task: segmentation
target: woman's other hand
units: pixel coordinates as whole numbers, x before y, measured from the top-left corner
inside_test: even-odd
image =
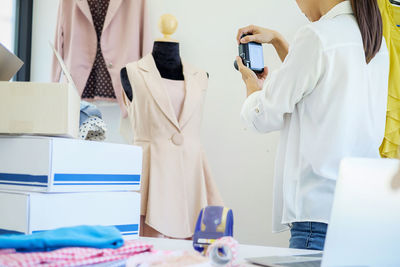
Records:
[[[238,44],[245,44],[250,42],[254,42],[264,44],[272,44],[277,52],[282,62],[284,61],[288,53],[289,48],[289,44],[285,39],[279,32],[265,28],[253,25],[252,25],[239,29],[237,36],[237,40]],[[248,36],[241,38],[243,34],[248,34]]]
[[[246,85],[247,91],[247,97],[254,93],[254,92],[262,90],[263,86],[264,83],[268,75],[268,69],[269,68],[265,67],[263,72],[259,74],[257,74],[253,71],[245,66],[242,61],[242,57],[237,57],[237,59],[236,60],[240,71],[242,75],[242,78]]]

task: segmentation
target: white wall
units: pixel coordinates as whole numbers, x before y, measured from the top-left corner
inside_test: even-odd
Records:
[[[54,38],[56,26],[58,7],[58,0],[35,0],[33,4],[33,21],[32,44],[31,74],[31,81],[44,82],[48,82],[50,81],[52,58],[52,51],[49,45],[49,41],[54,42]]]
[[[272,181],[276,149],[279,137],[277,133],[265,135],[250,133],[243,128],[239,118],[240,109],[245,97],[245,90],[239,74],[233,67],[233,61],[237,54],[236,33],[238,28],[250,24],[262,25],[278,30],[291,40],[298,28],[307,22],[293,0],[201,0],[148,0],[151,20],[154,26],[154,37],[160,36],[156,27],[159,16],[165,13],[172,13],[178,18],[180,25],[174,38],[180,40],[182,57],[187,61],[209,72],[210,82],[203,123],[203,141],[216,181],[219,186],[227,206],[233,208],[235,217],[235,232],[239,242],[275,246],[288,246],[288,233],[278,234],[271,234],[272,208]],[[51,53],[46,40],[53,40],[58,1],[50,0],[35,0],[34,15],[32,81],[47,81],[50,74]],[[281,63],[271,47],[265,47],[265,61],[271,70],[276,69]]]

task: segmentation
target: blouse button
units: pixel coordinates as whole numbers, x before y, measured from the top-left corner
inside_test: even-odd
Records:
[[[110,70],[113,66],[114,65],[110,62],[109,64],[108,62],[108,68],[110,68]]]
[[[183,144],[184,142],[184,138],[182,134],[178,133],[174,134],[172,137],[172,141],[175,145],[179,146]]]
[[[257,114],[261,112],[260,111],[259,108],[256,108],[255,111]]]

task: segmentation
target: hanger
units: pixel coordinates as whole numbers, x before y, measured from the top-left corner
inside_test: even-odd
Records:
[[[389,0],[391,4],[398,6],[400,6],[400,1],[398,0]]]
[[[395,6],[399,6],[400,8],[400,1],[398,0],[389,0],[390,3]],[[400,27],[400,25],[397,25],[397,27]]]

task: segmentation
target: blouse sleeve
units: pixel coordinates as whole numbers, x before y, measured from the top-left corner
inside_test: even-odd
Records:
[[[308,26],[300,29],[296,36],[295,41],[280,69],[272,73],[264,85],[263,90],[251,94],[245,101],[243,105],[241,115],[242,119],[248,128],[264,133],[280,130],[283,128],[285,114],[289,114],[293,112],[297,103],[313,91],[322,75],[324,66],[323,50],[320,38],[316,32]]]

